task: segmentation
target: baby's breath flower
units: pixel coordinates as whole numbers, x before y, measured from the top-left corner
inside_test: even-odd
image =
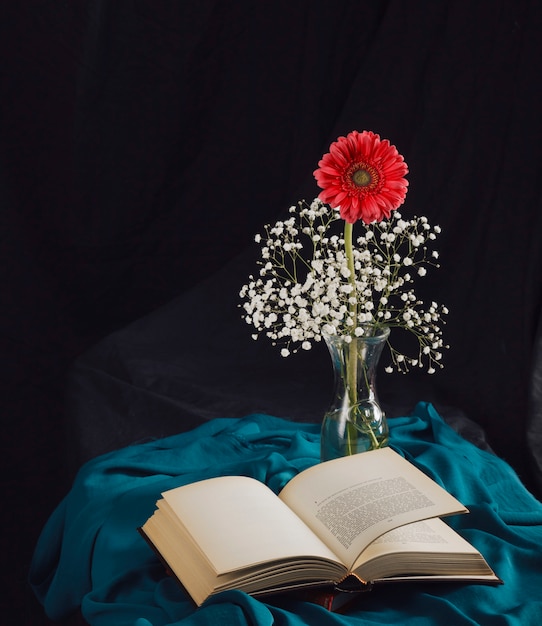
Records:
[[[411,288],[414,279],[408,268],[415,268],[417,277],[424,278],[428,267],[437,267],[438,252],[429,250],[426,243],[434,240],[441,228],[431,226],[424,216],[407,220],[396,210],[387,221],[360,224],[361,231],[353,251],[354,275],[348,266],[339,213],[315,198],[309,205],[303,201],[289,208],[290,218],[265,227],[265,232],[254,238],[261,247],[258,276],[250,275],[247,284],[240,289],[244,320],[256,329],[252,336],[255,340],[262,334],[281,347],[281,355],[285,357],[299,349],[308,350],[325,335],[339,335],[348,341],[365,333],[363,325],[383,325],[412,332],[418,342],[418,354],[407,356],[396,351],[388,341],[392,361],[384,370],[406,372],[411,367],[426,367],[429,374],[442,365],[442,350],[448,347],[443,343],[441,325],[449,309],[434,302],[425,307]],[[303,249],[312,251],[309,259],[302,256]]]

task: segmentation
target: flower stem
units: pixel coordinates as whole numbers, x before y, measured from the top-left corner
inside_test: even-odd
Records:
[[[349,307],[351,315],[353,319],[353,327],[357,327],[357,295],[355,275],[355,269],[353,253],[353,224],[345,221],[344,232],[345,252],[347,260],[347,265],[350,272],[349,281],[353,289],[352,295],[355,300],[355,303],[350,303]]]
[[[353,289],[351,296],[355,298],[355,302],[349,302],[349,309],[353,324],[353,328],[357,327],[357,299],[352,239],[353,227],[351,223],[345,221],[344,230],[345,251],[346,255],[348,268],[350,272],[349,277],[349,281]],[[357,403],[357,344],[354,338],[349,345],[348,354],[346,365],[347,370],[346,375],[347,391],[351,408],[355,412]],[[355,452],[355,446],[356,430],[354,424],[347,422],[346,444],[347,454],[350,455]]]
[[[349,308],[353,329],[357,328],[358,304],[355,270],[353,251],[353,224],[345,221],[344,231],[345,251],[349,272],[349,281],[352,288],[351,296],[352,300],[349,304]],[[357,386],[358,350],[358,344],[353,334],[348,353],[346,379],[349,398],[352,411],[358,411]],[[354,423],[347,422],[346,444],[347,454],[354,454],[356,450],[357,431]],[[369,435],[371,439],[373,449],[381,447],[369,423],[368,428]],[[366,378],[367,374],[365,369],[364,375]]]

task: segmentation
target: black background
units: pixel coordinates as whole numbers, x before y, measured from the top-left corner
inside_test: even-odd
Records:
[[[66,470],[68,419],[63,400],[66,373],[74,359],[103,337],[196,286],[252,244],[253,234],[300,198],[318,194],[311,173],[333,139],[354,129],[375,131],[395,143],[409,165],[410,190],[403,213],[424,214],[444,229],[438,245],[443,267],[424,282],[422,292],[448,306],[446,369],[431,378],[431,391],[443,404],[457,406],[485,429],[492,447],[514,466],[528,485],[533,485],[525,439],[533,342],[540,312],[541,272],[542,89],[541,3],[534,0],[425,1],[389,0],[268,2],[193,0],[178,2],[133,0],[56,2],[31,0],[20,3],[3,2],[0,9],[0,319],[3,507],[2,588],[8,590],[3,616],[13,612],[15,623],[41,623],[25,578],[38,531],[69,486],[70,475]],[[208,291],[194,301],[194,308],[222,306]],[[382,388],[393,388],[393,377]]]

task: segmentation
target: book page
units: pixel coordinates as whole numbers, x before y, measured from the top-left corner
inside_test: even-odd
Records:
[[[354,568],[366,561],[384,554],[391,554],[396,555],[402,552],[432,553],[462,555],[478,555],[476,548],[469,543],[439,518],[434,518],[411,523],[389,531],[372,542],[361,554],[354,564]]]
[[[387,577],[419,575],[478,578],[496,582],[498,579],[477,549],[439,518],[433,518],[408,524],[392,530],[379,537],[364,550],[354,564],[353,568],[363,580],[373,581]]]
[[[292,479],[278,495],[336,553],[347,566],[351,567],[359,554],[373,541],[385,532],[411,522],[449,514],[467,512],[466,508],[431,479],[390,447],[353,455],[315,465]]]
[[[160,507],[169,509],[169,520],[181,520],[184,527],[210,564],[217,575],[278,559],[288,559],[300,556],[312,556],[338,562],[336,555],[264,484],[254,479],[241,476],[227,476],[200,481],[165,492]]]

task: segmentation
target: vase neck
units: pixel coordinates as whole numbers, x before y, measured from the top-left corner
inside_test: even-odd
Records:
[[[353,403],[368,399],[376,399],[375,382],[378,363],[384,346],[389,335],[390,329],[386,327],[376,334],[354,337],[349,340],[343,337],[331,336],[324,337],[327,346],[332,360],[335,384],[335,396],[336,402],[343,402],[347,396],[349,402]]]

